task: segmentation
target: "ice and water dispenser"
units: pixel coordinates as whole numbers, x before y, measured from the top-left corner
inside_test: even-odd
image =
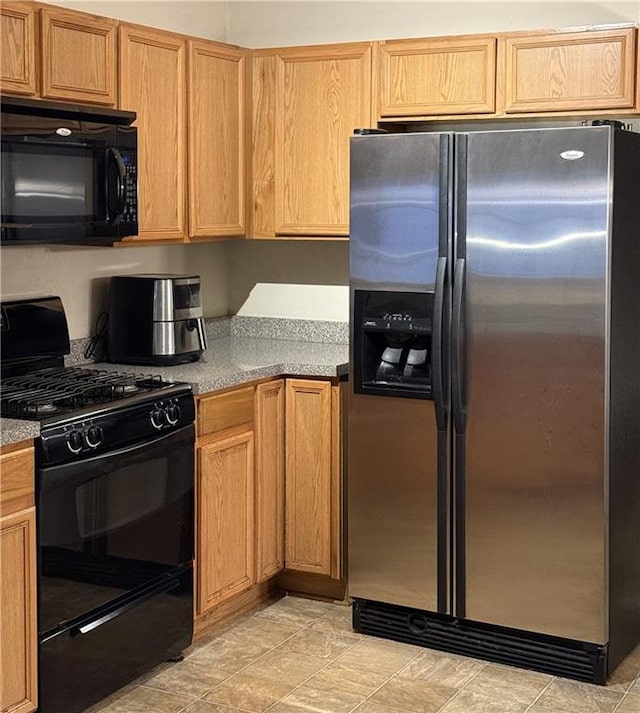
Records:
[[[434,293],[366,291],[356,290],[354,296],[354,385],[356,393],[414,398],[432,398],[432,331],[434,300]]]

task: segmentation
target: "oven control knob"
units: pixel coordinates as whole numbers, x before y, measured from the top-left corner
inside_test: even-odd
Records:
[[[83,434],[77,430],[72,430],[67,436],[67,446],[71,453],[76,454],[80,452],[83,448],[84,442]]]
[[[165,413],[162,409],[155,407],[150,413],[150,420],[153,427],[159,430],[162,429],[165,424]]]
[[[171,425],[175,425],[179,420],[181,415],[181,411],[180,407],[176,404],[169,406],[166,411],[166,416],[167,422]]]
[[[92,448],[95,448],[101,444],[103,439],[103,429],[99,426],[91,426],[86,432],[85,436],[87,445]]]

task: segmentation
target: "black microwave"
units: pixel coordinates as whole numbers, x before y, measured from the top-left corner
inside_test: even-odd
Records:
[[[85,107],[59,102],[48,102],[2,96],[1,104],[1,180],[2,194],[0,239],[4,245],[15,244],[53,243],[83,245],[106,245],[138,232],[137,209],[137,129],[131,125],[136,117],[136,113],[93,107]]]

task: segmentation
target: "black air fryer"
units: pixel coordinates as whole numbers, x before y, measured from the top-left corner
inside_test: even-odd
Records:
[[[108,353],[111,362],[163,366],[197,361],[206,347],[199,275],[144,274],[112,277],[110,288]]]

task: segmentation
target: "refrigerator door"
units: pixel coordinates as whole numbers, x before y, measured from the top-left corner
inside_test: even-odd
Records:
[[[448,199],[451,188],[448,171],[451,136],[435,134],[353,137],[351,147],[351,218],[350,243],[351,297],[351,388],[349,400],[348,568],[350,596],[442,612],[447,607],[446,436],[445,392],[441,359],[446,299],[445,283],[449,237]],[[410,389],[416,373],[422,373],[431,385],[423,391]],[[433,370],[429,373],[414,370],[418,361]],[[380,357],[377,369],[374,358],[367,350],[378,350]],[[362,374],[360,393],[354,381]],[[363,386],[368,377],[376,386]]]
[[[464,441],[465,453],[455,476],[463,498],[457,514],[457,615],[473,620],[600,644],[608,640],[606,611],[607,511],[606,423],[607,397],[608,263],[611,186],[611,129],[605,126],[560,129],[477,133],[460,137],[461,202],[456,264],[459,280],[454,291],[454,344],[458,325],[461,331],[459,374],[455,374],[452,402],[463,401],[467,411],[456,415],[456,442]],[[456,294],[465,313],[458,315]]]

